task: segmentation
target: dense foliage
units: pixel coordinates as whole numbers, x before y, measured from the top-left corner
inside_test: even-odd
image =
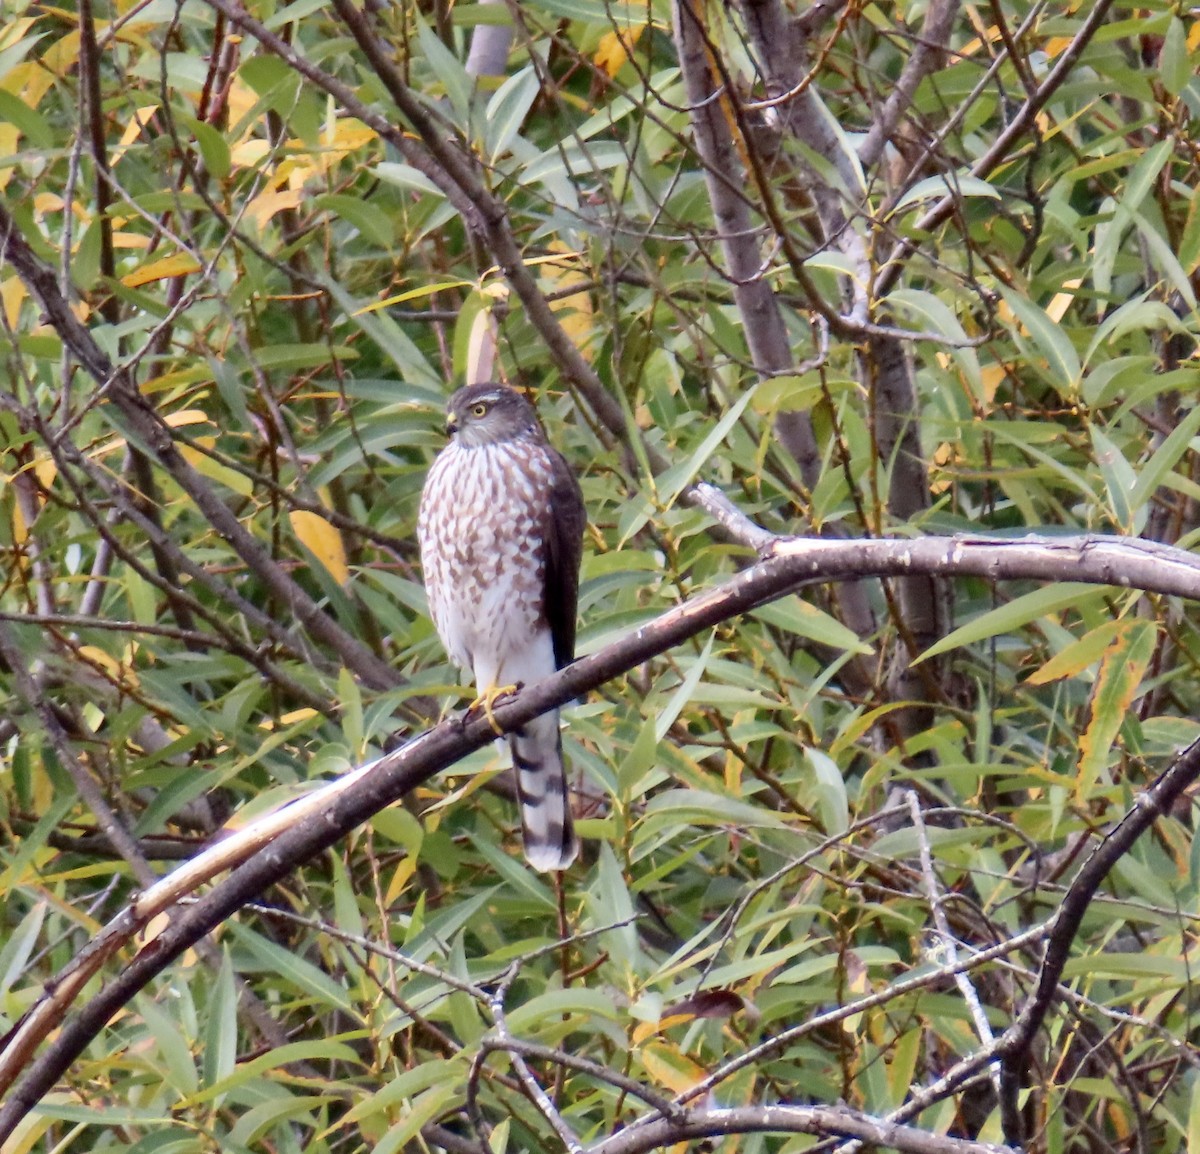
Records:
[[[578,469],[588,511],[579,650],[590,654],[751,564],[754,552],[695,497],[705,479],[771,533],[839,539],[927,534],[1117,534],[1189,549],[1199,526],[1197,315],[1200,19],[1179,6],[998,0],[992,5],[574,0],[471,4],[168,0],[54,7],[4,0],[0,50],[0,335],[6,378],[0,389],[0,1034],[11,1027],[122,905],[227,825],[237,827],[409,738],[468,700],[428,621],[413,540],[416,506],[451,387],[496,378],[530,389],[552,440]],[[806,586],[610,680],[564,714],[583,860],[557,882],[527,870],[500,753],[479,750],[260,896],[130,1002],[19,1124],[7,1150],[559,1150],[571,1136],[615,1150],[642,1114],[688,1106],[830,1105],[913,1122],[932,1138],[1008,1140],[985,1057],[1030,996],[1051,917],[1086,857],[1197,730],[1197,608],[1184,599],[1075,582],[1068,551],[1056,582],[904,579]],[[1081,921],[1054,1003],[1031,1049],[1019,1106],[1034,1149],[1196,1150],[1200,1133],[1190,951],[1200,913],[1200,870],[1187,795],[1121,858]],[[721,1149],[797,1151],[818,1139],[747,1123]],[[466,59],[512,29],[502,76]],[[958,979],[951,963],[1009,942]]]

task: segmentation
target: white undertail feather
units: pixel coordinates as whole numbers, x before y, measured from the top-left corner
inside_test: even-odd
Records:
[[[557,710],[531,720],[509,739],[520,802],[526,859],[533,868],[543,872],[567,869],[575,859],[579,849],[572,822]]]

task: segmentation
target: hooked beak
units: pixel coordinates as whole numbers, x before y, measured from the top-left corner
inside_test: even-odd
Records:
[[[451,413],[447,415],[445,423],[445,431],[447,436],[452,436],[458,431],[459,425],[457,416]]]

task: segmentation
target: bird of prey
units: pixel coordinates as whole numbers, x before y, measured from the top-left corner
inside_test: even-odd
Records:
[[[448,402],[446,427],[450,440],[431,466],[422,494],[417,528],[431,617],[452,662],[473,674],[479,702],[488,710],[498,693],[546,676],[573,661],[582,541],[586,518],[580,486],[565,459],[548,442],[532,405],[512,388],[487,382],[455,391]],[[576,857],[578,845],[572,823],[557,710],[530,721],[509,736],[523,824],[525,856],[532,867],[541,871],[566,869]]]

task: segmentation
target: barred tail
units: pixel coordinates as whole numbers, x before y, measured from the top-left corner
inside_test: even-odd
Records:
[[[525,855],[532,868],[543,872],[566,869],[578,854],[578,844],[572,824],[557,710],[533,719],[509,737],[522,816]]]

